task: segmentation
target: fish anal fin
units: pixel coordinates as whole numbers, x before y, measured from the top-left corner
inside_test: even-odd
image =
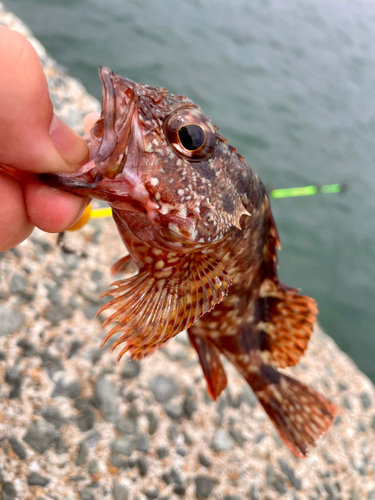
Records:
[[[210,342],[200,335],[196,335],[192,332],[188,331],[189,338],[191,343],[197,352],[207,384],[207,391],[214,402],[217,399],[227,384],[227,378],[222,364],[220,359],[219,350]]]
[[[253,386],[254,391],[278,432],[281,438],[288,448],[299,458],[308,457],[308,450],[310,446],[314,446],[326,433],[332,424],[337,412],[336,408],[331,401],[310,387],[290,377],[277,373],[277,382],[267,384],[260,390]]]
[[[262,350],[269,353],[269,363],[276,367],[282,368],[296,365],[305,352],[315,324],[317,312],[316,302],[312,298],[298,294],[297,290],[278,285],[270,280],[266,280],[262,286],[260,296],[255,303],[255,320],[257,327],[263,334],[264,339]]]
[[[98,314],[108,309],[115,309],[114,313],[104,321],[103,327],[112,322],[118,323],[104,338],[102,345],[115,334],[121,332],[122,334],[112,345],[112,350],[121,344],[125,343],[118,357],[119,360],[128,350],[132,356],[139,359],[149,354],[168,340],[182,331],[190,327],[197,319],[210,310],[227,295],[231,280],[221,263],[208,255],[198,252],[181,258],[177,263],[170,266],[165,265],[161,257],[155,262],[142,269],[139,274],[130,278],[113,283],[117,288],[105,292],[102,296],[110,296],[115,297],[99,309]]]

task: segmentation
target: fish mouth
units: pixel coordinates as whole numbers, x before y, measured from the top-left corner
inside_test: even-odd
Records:
[[[102,112],[100,120],[96,125],[102,133],[100,145],[95,158],[95,164],[104,177],[114,179],[122,172],[126,164],[132,164],[127,166],[134,167],[144,150],[143,137],[140,126],[134,89],[136,85],[133,81],[127,78],[114,74],[110,68],[104,66],[99,68],[99,75],[103,85]]]
[[[100,117],[91,130],[89,135],[86,139],[90,152],[89,162],[84,165],[74,174],[41,174],[38,178],[48,185],[79,194],[89,196],[87,192],[96,189],[99,183],[104,180],[120,180],[131,185],[138,184],[137,165],[144,151],[143,135],[141,129],[141,125],[138,118],[137,105],[134,91],[136,83],[129,79],[113,73],[110,68],[103,66],[99,68],[99,75],[103,85],[102,98],[102,111]]]

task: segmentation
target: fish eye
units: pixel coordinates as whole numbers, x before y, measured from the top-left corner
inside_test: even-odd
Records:
[[[191,161],[203,161],[209,159],[213,154],[216,143],[216,133],[210,119],[197,108],[192,106],[179,108],[166,118],[164,125],[164,130],[168,141],[177,155]]]
[[[182,126],[178,131],[178,135],[181,145],[186,149],[190,151],[195,151],[199,149],[203,145],[205,138],[205,133],[202,127],[196,124],[188,124]]]

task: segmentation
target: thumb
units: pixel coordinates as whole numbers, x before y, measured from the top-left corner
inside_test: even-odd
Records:
[[[0,163],[19,169],[32,172],[72,172],[76,170],[76,165],[82,163],[88,155],[88,148],[83,139],[53,114],[53,108],[49,95],[47,82],[38,56],[34,48],[26,38],[21,35],[6,28],[0,28],[0,67],[2,68],[0,82]]]
[[[45,150],[38,169],[39,171],[48,172],[71,172],[75,171],[77,166],[81,165],[88,160],[89,151],[86,142],[72,129],[62,120],[54,114],[53,115],[49,130],[48,151]]]

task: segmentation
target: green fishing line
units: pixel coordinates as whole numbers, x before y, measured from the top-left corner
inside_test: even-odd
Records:
[[[270,192],[270,197],[275,198],[283,198],[305,196],[309,196],[317,194],[320,192],[325,194],[332,193],[339,193],[343,191],[343,186],[339,184],[330,184],[332,185],[314,186],[310,186],[290,188],[280,189],[275,189]]]

